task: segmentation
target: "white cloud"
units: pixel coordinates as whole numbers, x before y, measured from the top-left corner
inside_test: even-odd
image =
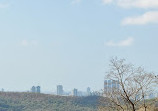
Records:
[[[29,44],[27,40],[22,40],[21,45],[24,46],[28,46]]]
[[[129,8],[135,7],[138,8],[158,8],[158,0],[118,0],[117,4],[122,7]]]
[[[150,10],[153,9],[158,9],[158,0],[102,0],[104,4],[114,4],[121,7],[126,8],[135,8],[150,9]],[[147,12],[142,15],[131,17],[127,17],[124,19],[123,19],[121,24],[124,25],[142,25],[147,24],[158,23],[158,11],[150,11],[148,12]]]
[[[0,8],[5,8],[9,7],[9,4],[4,4],[0,3]]]
[[[22,40],[21,43],[21,45],[25,47],[30,46],[37,46],[38,45],[38,41],[34,40],[29,41],[27,40]]]
[[[103,4],[109,4],[113,2],[113,0],[102,0]]]
[[[158,8],[158,0],[102,0],[104,4],[111,3],[113,2],[117,5],[121,7],[128,8]]]
[[[112,47],[122,47],[131,46],[133,44],[134,40],[135,39],[131,37],[129,38],[128,38],[124,40],[122,40],[118,42],[110,41],[104,44],[107,46]]]
[[[152,23],[158,23],[158,11],[149,11],[151,12],[146,12],[146,13],[140,16],[134,17],[129,17],[125,18],[122,22],[122,25],[142,25]]]
[[[33,39],[30,43],[31,45],[36,46],[38,45],[38,41],[34,40]]]
[[[77,4],[81,2],[81,0],[74,0],[70,3],[73,4]]]

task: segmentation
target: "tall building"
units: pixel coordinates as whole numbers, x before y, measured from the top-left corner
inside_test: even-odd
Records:
[[[36,88],[36,92],[38,93],[42,92],[40,90],[40,86],[37,86]]]
[[[112,91],[119,89],[119,81],[115,80],[104,80],[104,93],[114,92]]]
[[[87,96],[90,96],[91,95],[91,91],[89,86],[87,89]]]
[[[31,91],[33,93],[37,92],[36,91],[36,87],[34,86],[32,86]]]
[[[61,85],[57,85],[57,95],[63,95],[63,86]]]
[[[31,91],[33,93],[40,93],[41,91],[40,90],[40,86],[35,87],[37,86],[32,86]]]
[[[78,90],[74,88],[73,91],[73,96],[78,96]]]
[[[1,91],[4,92],[4,91],[3,87]]]

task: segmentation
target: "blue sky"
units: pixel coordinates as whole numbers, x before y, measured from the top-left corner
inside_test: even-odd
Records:
[[[134,64],[137,66],[142,66],[146,68],[146,70],[151,71],[158,72],[158,65],[157,60],[158,54],[157,50],[158,44],[157,45],[158,37],[158,0],[13,0],[0,0],[0,79],[0,88],[11,91],[22,91],[29,90],[34,85],[40,85],[43,91],[55,91],[58,84],[62,84],[65,90],[70,90],[77,87],[80,90],[86,90],[87,87],[91,87],[94,90],[98,90],[103,88],[103,82],[106,70],[108,70],[109,58],[117,56],[120,58],[124,58],[129,62]]]

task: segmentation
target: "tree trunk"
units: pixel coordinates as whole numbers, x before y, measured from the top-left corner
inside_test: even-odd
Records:
[[[145,105],[145,111],[147,111],[147,107]]]
[[[132,111],[136,111],[134,104],[132,104]]]

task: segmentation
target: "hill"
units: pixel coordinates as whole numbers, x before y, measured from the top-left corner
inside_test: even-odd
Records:
[[[30,93],[26,93],[8,92],[0,92],[0,111],[96,111],[97,109],[97,108],[99,97],[94,96],[84,97],[69,97],[50,95],[44,94]]]

